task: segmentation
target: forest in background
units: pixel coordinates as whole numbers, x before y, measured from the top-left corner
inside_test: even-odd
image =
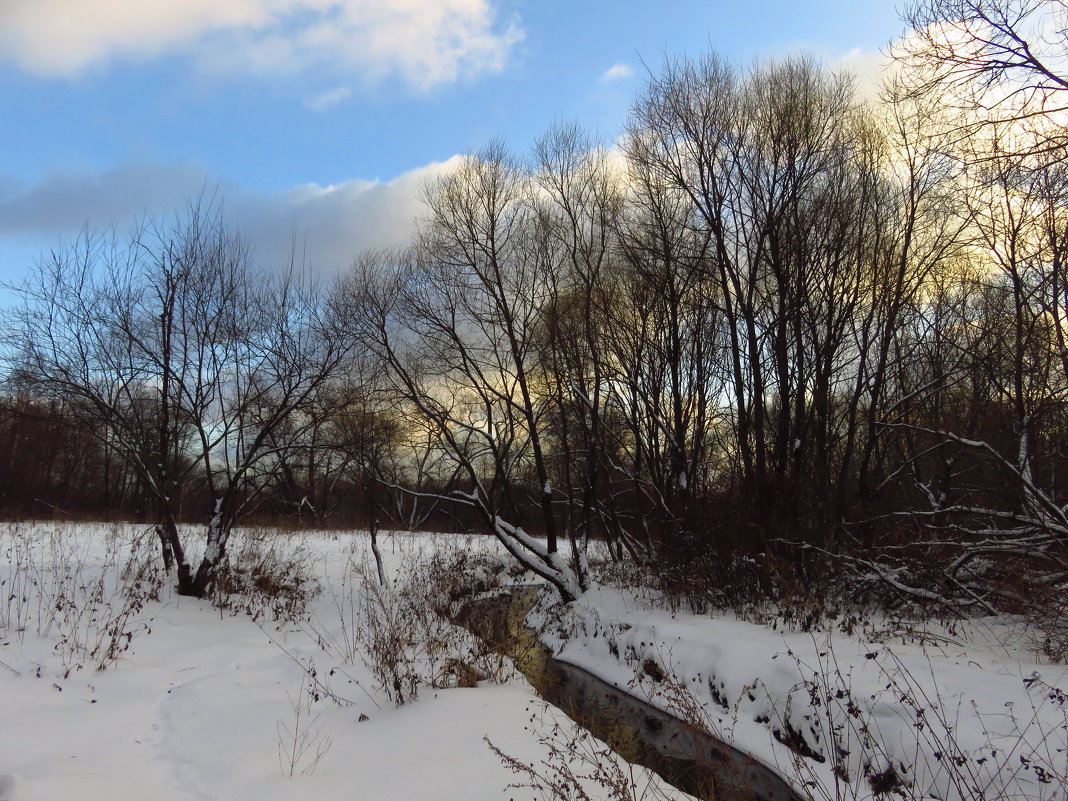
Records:
[[[207,591],[238,520],[487,531],[570,599],[589,588],[588,542],[604,541],[610,554],[697,608],[771,597],[913,605],[965,613],[1038,612],[1052,619],[1050,649],[1063,648],[1068,532],[1068,340],[1068,199],[1063,8],[1059,2],[932,0],[915,8],[879,101],[861,98],[850,79],[801,56],[744,69],[715,57],[669,60],[649,78],[615,147],[604,147],[570,124],[556,125],[522,156],[495,142],[426,187],[425,213],[409,249],[358,254],[350,272],[327,286],[305,264],[270,271],[207,200],[170,219],[148,221],[130,237],[90,235],[41,259],[2,326],[7,371],[0,406],[0,506],[7,515],[137,519],[157,524],[163,557],[191,595]],[[183,548],[180,522],[208,523],[208,546],[195,572]]]

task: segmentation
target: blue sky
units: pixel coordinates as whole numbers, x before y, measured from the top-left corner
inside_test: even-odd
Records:
[[[418,207],[419,186],[448,160],[500,136],[520,151],[557,119],[575,120],[610,141],[620,130],[633,94],[665,56],[694,55],[713,49],[742,63],[804,50],[831,64],[846,63],[868,77],[875,72],[881,50],[903,30],[893,3],[876,0],[705,2],[688,0],[593,2],[545,0],[129,0],[0,0],[0,216],[0,281],[17,282],[37,255],[86,226],[128,228],[140,214],[170,212],[206,188],[222,199],[229,219],[247,232],[264,262],[285,258],[295,237],[305,245],[311,261],[328,273],[343,268],[357,250],[403,240]]]

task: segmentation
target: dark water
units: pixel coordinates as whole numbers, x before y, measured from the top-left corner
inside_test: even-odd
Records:
[[[511,657],[540,695],[619,753],[626,760],[651,769],[675,787],[699,798],[720,801],[805,801],[779,775],[755,759],[735,749],[701,729],[668,714],[603,681],[587,671],[554,658],[523,622],[537,595],[535,588],[524,588],[507,595],[473,601],[460,614],[456,622],[469,629],[497,651]]]

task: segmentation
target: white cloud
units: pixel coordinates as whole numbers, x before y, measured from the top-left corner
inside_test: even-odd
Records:
[[[873,100],[878,98],[882,82],[894,64],[893,59],[881,51],[866,51],[859,48],[854,48],[834,62],[835,67],[846,70],[854,75],[857,91],[862,97]]]
[[[348,266],[358,252],[371,248],[382,248],[406,244],[414,231],[415,220],[422,214],[422,191],[426,181],[455,165],[458,156],[443,162],[436,162],[408,171],[389,181],[367,181],[357,179],[326,187],[308,184],[270,195],[239,194],[226,202],[227,217],[241,226],[265,263],[277,265],[283,262],[295,244],[299,252],[305,253],[310,266],[322,273],[334,273]]]
[[[118,59],[143,60],[172,52],[192,56],[202,68],[272,75],[299,73],[313,68],[377,78],[395,74],[421,89],[469,75],[502,69],[512,46],[524,36],[517,22],[499,23],[491,0],[139,0],[18,0],[0,3],[0,58],[12,61],[23,70],[39,75],[69,77]]]
[[[47,250],[63,238],[75,236],[84,225],[96,231],[114,225],[121,234],[147,213],[163,217],[179,211],[200,196],[214,197],[223,209],[228,223],[244,233],[264,267],[285,266],[295,248],[309,266],[325,275],[344,269],[360,250],[403,245],[409,240],[421,210],[422,189],[426,181],[453,166],[458,157],[412,169],[388,181],[354,179],[330,186],[308,184],[273,193],[260,193],[230,185],[218,185],[197,165],[129,165],[100,173],[56,173],[31,186],[20,186],[0,174],[0,252],[5,245],[39,243],[39,251]]]
[[[321,112],[328,110],[340,104],[350,97],[352,93],[348,87],[337,87],[337,88],[323,92],[312,97],[305,101],[305,105],[310,109],[314,111]]]
[[[611,67],[601,76],[601,80],[606,82],[624,79],[634,76],[633,69],[628,65],[621,63],[617,63]]]

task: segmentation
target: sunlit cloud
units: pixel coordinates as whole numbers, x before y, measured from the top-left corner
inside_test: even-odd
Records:
[[[444,162],[435,162],[406,172],[389,181],[352,180],[329,186],[309,184],[272,194],[239,193],[226,205],[227,217],[239,224],[266,262],[277,265],[295,248],[299,260],[306,259],[309,266],[323,274],[333,274],[349,265],[357,253],[367,249],[400,246],[408,243],[415,229],[415,220],[423,214],[423,189],[427,181],[455,165],[459,156]]]
[[[879,97],[882,85],[890,70],[894,67],[894,60],[888,55],[880,51],[866,51],[859,48],[854,48],[833,63],[836,68],[847,71],[853,75],[857,91],[860,96],[868,100],[875,100]]]
[[[123,0],[34,0],[30,2],[0,2],[0,60],[9,60],[24,71],[43,76],[73,77],[92,69],[102,69],[116,61],[142,61],[166,54],[187,54],[200,69],[236,74],[277,75],[317,70],[376,80],[395,74],[419,90],[503,67],[514,45],[524,36],[516,19],[499,21],[493,0],[225,0],[156,0],[133,3]]]

